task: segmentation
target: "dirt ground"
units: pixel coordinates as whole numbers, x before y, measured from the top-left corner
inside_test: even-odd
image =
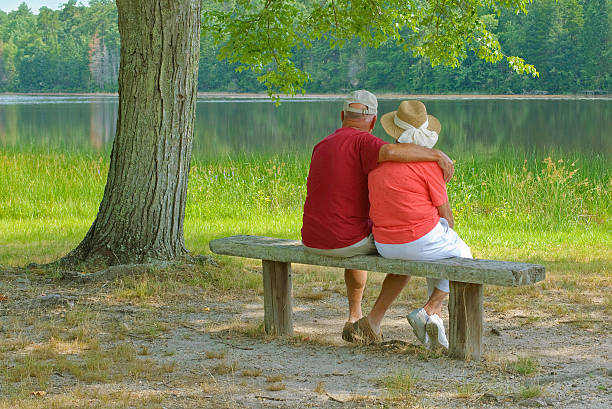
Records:
[[[342,342],[340,335],[347,307],[342,291],[314,286],[306,291],[294,284],[294,337],[273,339],[262,332],[263,298],[260,290],[222,291],[188,284],[169,290],[168,281],[157,287],[148,281],[77,284],[59,281],[44,275],[10,269],[0,273],[0,359],[0,408],[17,407],[251,408],[362,408],[366,407],[487,408],[555,407],[562,408],[612,408],[612,327],[609,316],[583,316],[578,320],[526,308],[491,308],[491,294],[485,296],[484,359],[480,362],[462,362],[423,349],[412,332],[405,316],[415,301],[400,301],[390,309],[383,324],[385,339],[395,341],[383,346],[362,347]],[[108,379],[57,369],[61,353],[74,360],[95,340],[102,352],[120,344],[130,344],[154,371],[129,372],[117,377],[115,369],[123,365],[119,357],[107,370]],[[48,368],[46,374],[20,371],[19,365]],[[425,286],[420,280],[413,280],[408,286]],[[245,274],[259,274],[256,268],[248,268]],[[59,348],[71,341],[73,350]],[[32,354],[44,346],[46,354]],[[126,362],[142,359],[126,355]],[[33,363],[29,355],[48,365]],[[78,341],[87,347],[77,348]],[[76,336],[74,328],[82,328]]]

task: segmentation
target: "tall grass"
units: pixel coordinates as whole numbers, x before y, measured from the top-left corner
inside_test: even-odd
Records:
[[[612,247],[611,219],[612,209],[612,168],[606,157],[581,155],[561,156],[528,155],[514,152],[502,152],[484,157],[466,155],[457,158],[456,173],[448,188],[457,223],[456,228],[480,257],[546,259],[546,250],[564,247],[570,255],[574,248],[584,256],[585,250],[608,253]],[[103,192],[109,161],[95,154],[0,152],[0,264],[24,264],[30,261],[43,261],[57,257],[78,243],[95,217]],[[285,154],[272,156],[243,155],[230,158],[194,159],[191,167],[185,225],[187,246],[197,252],[206,252],[208,241],[216,237],[235,234],[270,235],[298,239],[300,235],[302,208],[305,196],[309,156]]]
[[[610,216],[612,205],[610,194],[612,183],[610,168],[603,156],[563,158],[554,158],[550,156],[525,158],[510,152],[499,154],[485,162],[473,158],[458,166],[457,181],[450,184],[449,188],[452,202],[462,205],[461,210],[474,213],[494,213],[499,217],[505,218],[511,215],[519,215],[540,228],[544,226],[557,227],[579,224],[591,220],[602,223]]]

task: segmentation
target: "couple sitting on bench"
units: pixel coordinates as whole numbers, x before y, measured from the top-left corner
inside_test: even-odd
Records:
[[[425,105],[419,101],[403,101],[398,109],[382,116],[381,123],[385,131],[396,140],[397,144],[388,144],[371,134],[377,119],[377,98],[368,91],[360,90],[347,95],[341,115],[343,126],[314,146],[307,183],[307,195],[304,207],[302,241],[307,251],[319,255],[343,257],[377,253],[386,258],[413,260],[434,260],[452,257],[472,258],[470,249],[453,230],[453,218],[445,183],[451,178],[454,171],[453,162],[443,153],[432,148],[436,143],[441,126],[436,118],[427,114]],[[405,275],[388,274],[383,282],[381,291],[369,315],[362,316],[361,303],[367,277],[367,271],[345,269],[349,315],[342,332],[343,340],[365,344],[377,344],[382,342],[381,322],[388,308],[401,292],[410,277]],[[449,292],[449,281],[427,278],[429,299],[424,306],[409,313],[407,318],[416,336],[427,348],[448,347],[443,321],[440,317],[443,300]]]

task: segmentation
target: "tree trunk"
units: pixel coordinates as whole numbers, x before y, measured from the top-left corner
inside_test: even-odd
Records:
[[[201,0],[117,0],[121,46],[119,77],[119,110],[116,136],[113,144],[109,172],[103,198],[96,218],[82,242],[60,261],[64,264],[91,262],[107,264],[143,263],[158,260],[172,260],[185,254],[183,224],[195,118],[199,53]]]

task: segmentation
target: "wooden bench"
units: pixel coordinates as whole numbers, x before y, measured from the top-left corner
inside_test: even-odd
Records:
[[[532,284],[545,279],[545,268],[540,265],[514,262],[457,258],[452,258],[434,261],[409,261],[384,258],[378,255],[371,255],[342,258],[320,256],[307,253],[300,241],[257,236],[247,236],[243,235],[223,238],[211,241],[210,248],[214,253],[242,257],[261,259],[263,264],[264,308],[265,331],[272,334],[289,335],[293,333],[292,308],[291,262],[295,263],[372,271],[377,272],[446,279],[450,281],[449,316],[449,353],[454,358],[480,360],[483,328],[483,284],[489,284],[514,287]]]

